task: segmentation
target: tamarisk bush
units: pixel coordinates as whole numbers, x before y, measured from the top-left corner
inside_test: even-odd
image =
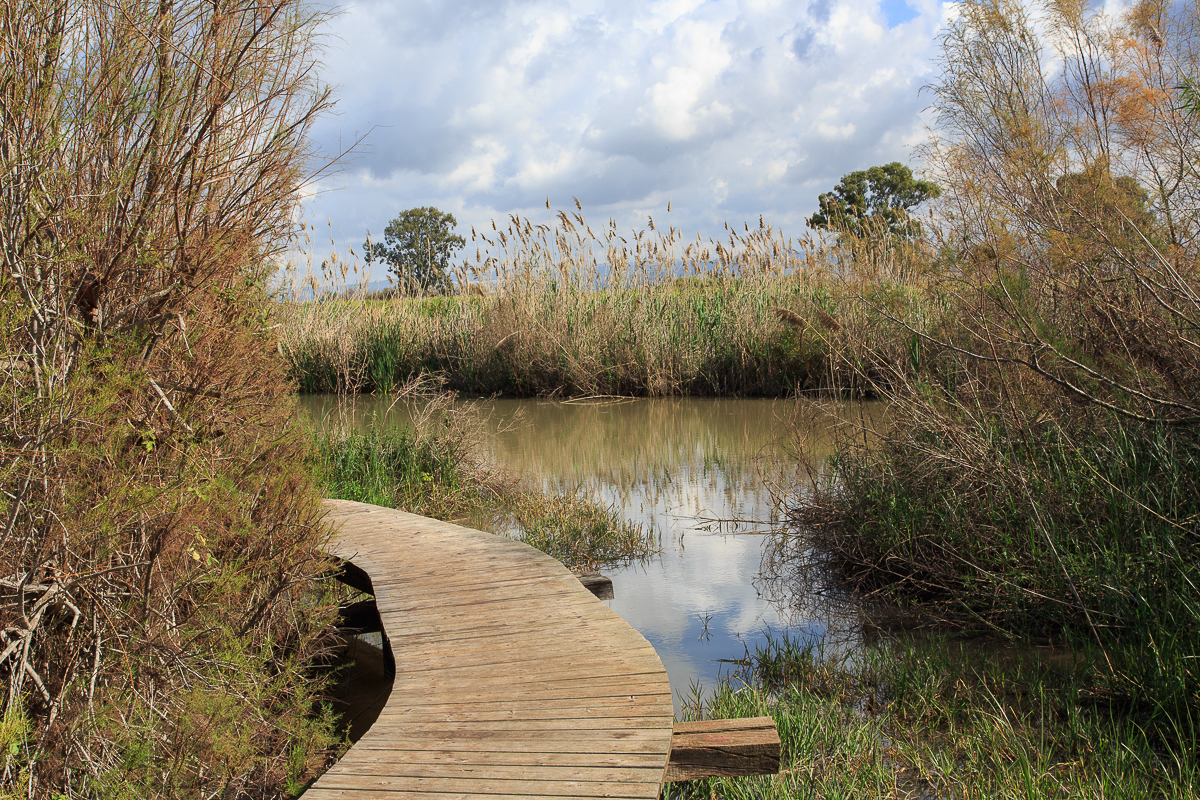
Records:
[[[314,35],[325,13],[296,0],[11,0],[0,8],[0,650],[0,797],[265,797],[297,792],[332,743],[312,665],[334,612],[316,578],[327,569],[316,497],[303,468],[304,451],[260,286],[292,233],[297,189],[312,177],[308,127],[332,102],[315,75]]]

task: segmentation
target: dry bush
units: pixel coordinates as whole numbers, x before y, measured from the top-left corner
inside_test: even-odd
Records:
[[[313,708],[321,691],[309,668],[333,613],[315,579],[326,569],[317,501],[303,468],[303,449],[260,285],[289,234],[297,189],[308,176],[307,126],[330,102],[315,80],[311,37],[323,13],[293,0],[134,0],[130,2],[7,2],[0,12],[0,376],[0,519],[0,679],[4,689],[0,792],[33,797],[267,797],[297,790],[328,748],[330,724]]]
[[[1200,640],[1200,575],[1195,521],[1200,515],[1200,296],[1195,118],[1181,94],[1197,61],[1198,10],[1143,3],[1120,14],[1067,1],[1033,7],[1006,0],[962,3],[942,37],[941,75],[932,89],[939,137],[926,153],[943,192],[938,229],[940,278],[928,287],[943,309],[925,330],[887,314],[909,336],[910,366],[889,376],[892,423],[878,444],[842,449],[836,477],[796,517],[819,531],[856,589],[1010,636],[1044,636],[1071,642],[1095,658],[1089,691],[1195,762]]]
[[[956,269],[944,287],[956,311],[956,328],[943,336],[980,360],[1017,365],[1051,382],[1066,396],[1144,422],[1190,425],[1200,422],[1200,397],[1196,393],[1200,354],[1195,332],[1200,321],[1196,187],[1200,182],[1194,150],[1200,131],[1196,118],[1185,110],[1179,92],[1195,63],[1196,11],[1142,3],[1122,16],[1071,3],[1051,3],[1037,15],[1015,1],[970,2],[943,35],[942,78],[933,88],[940,138],[928,152],[940,181],[948,188],[942,239]]]

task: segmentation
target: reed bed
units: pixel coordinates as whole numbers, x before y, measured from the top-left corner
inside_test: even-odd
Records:
[[[460,267],[454,296],[371,300],[348,293],[320,302],[288,302],[281,305],[282,349],[302,392],[384,391],[419,374],[445,375],[449,388],[467,393],[548,396],[778,395],[843,388],[872,391],[862,379],[864,358],[868,377],[888,374],[886,362],[907,357],[889,330],[895,327],[879,310],[923,329],[935,315],[935,306],[914,284],[921,264],[919,247],[899,244],[884,250],[861,243],[788,239],[761,220],[759,228],[730,229],[728,241],[684,244],[677,229],[656,227],[622,236],[611,222],[600,235],[593,233],[581,213],[557,212],[546,225],[515,216],[488,236],[473,231],[477,259]],[[323,277],[336,280],[338,271],[327,263]]]

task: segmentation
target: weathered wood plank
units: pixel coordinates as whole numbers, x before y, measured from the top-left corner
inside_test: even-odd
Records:
[[[625,798],[644,797],[644,782],[630,783],[607,781],[557,780],[526,780],[488,776],[477,779],[449,777],[398,777],[356,774],[352,775],[329,774],[327,780],[323,781],[323,787],[331,789],[363,789],[391,793],[411,793],[430,792],[458,794],[477,794],[492,793],[522,796],[556,795],[565,796],[595,796]]]
[[[378,763],[393,763],[482,767],[495,767],[500,768],[515,767],[524,769],[549,766],[559,766],[571,769],[598,768],[634,768],[660,770],[658,753],[608,753],[596,754],[574,753],[545,753],[494,751],[463,751],[448,749],[428,749],[403,751],[403,759],[397,759],[395,750],[359,750],[356,746],[354,764],[370,770]],[[341,768],[338,764],[333,769]]]
[[[532,765],[467,765],[435,762],[429,763],[399,762],[394,759],[381,758],[372,763],[360,765],[364,774],[383,776],[419,778],[457,778],[461,779],[496,778],[506,780],[529,778],[535,775],[537,780],[578,781],[590,783],[613,782],[630,783],[656,779],[653,767],[611,767]],[[336,765],[330,772],[338,770]]]
[[[711,720],[675,724],[671,753],[664,781],[681,781],[713,776],[730,777],[779,773],[781,742],[774,722],[769,716],[745,719]]]
[[[357,744],[304,795],[313,800],[364,800],[375,797],[446,800],[450,797],[658,797],[672,741],[671,691],[660,660],[645,640],[592,595],[576,577],[555,560],[517,541],[377,507],[331,500],[327,521],[338,529],[329,550],[363,570],[373,589],[387,654],[395,656],[399,672],[381,716]]]
[[[573,671],[556,672],[552,675],[527,673],[511,676],[500,675],[451,677],[428,671],[417,674],[405,674],[398,677],[396,685],[412,691],[423,688],[426,696],[453,694],[453,700],[438,699],[429,702],[445,702],[468,703],[475,702],[469,693],[472,689],[486,691],[494,687],[511,691],[514,697],[531,692],[537,696],[549,699],[548,690],[580,690],[581,685],[588,690],[605,689],[603,693],[587,696],[609,696],[661,690],[661,683],[654,672],[640,667],[632,667],[627,670],[612,670],[603,675],[595,675],[593,669],[586,667]],[[407,705],[419,705],[424,701],[424,697],[413,697]],[[613,687],[629,686],[628,692],[612,691]]]
[[[436,719],[487,720],[530,720],[562,718],[565,708],[557,703],[576,703],[578,720],[592,720],[604,717],[658,717],[672,705],[670,695],[639,696],[638,701],[627,704],[611,703],[616,698],[600,696],[539,700],[528,695],[516,698],[506,698],[497,693],[482,697],[477,704],[447,702],[453,698],[448,695],[433,699],[429,704],[410,706],[403,718],[414,720]]]
[[[305,800],[379,800],[383,798],[404,798],[404,800],[509,800],[527,799],[535,796],[542,800],[576,800],[585,796],[604,797],[604,794],[589,794],[578,793],[567,795],[556,795],[548,794],[536,795],[526,792],[515,794],[481,793],[407,792],[382,792],[376,789],[331,789],[318,788],[308,790],[304,796]]]

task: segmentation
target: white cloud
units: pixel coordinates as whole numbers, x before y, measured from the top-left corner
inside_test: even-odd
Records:
[[[402,209],[429,204],[456,213],[462,230],[514,212],[544,211],[544,201],[564,207],[577,195],[592,219],[616,218],[623,227],[641,226],[646,209],[661,213],[673,198],[672,223],[686,232],[716,233],[723,226],[760,216],[793,232],[815,208],[816,197],[849,171],[908,157],[922,135],[919,89],[928,79],[936,29],[947,12],[937,0],[656,0],[359,0],[336,19],[326,78],[340,87],[339,115],[321,122],[315,134],[327,150],[370,130],[370,143],[340,177],[342,190],[324,193],[308,203],[312,218],[330,217],[356,243],[368,227],[378,232]]]

